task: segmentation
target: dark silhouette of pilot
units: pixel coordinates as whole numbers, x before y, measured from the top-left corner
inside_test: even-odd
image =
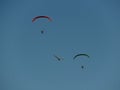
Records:
[[[82,64],[81,68],[84,69],[84,66]]]
[[[44,30],[41,30],[41,34],[45,33],[44,32]]]

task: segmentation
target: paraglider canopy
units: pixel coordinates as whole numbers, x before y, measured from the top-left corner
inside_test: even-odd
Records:
[[[46,18],[50,21],[52,21],[52,19],[48,16],[37,16],[33,18],[32,21],[33,22],[37,20],[38,19],[42,18]]]
[[[89,58],[90,56],[86,54],[78,54],[74,56],[73,59],[75,59],[80,56],[84,56]]]

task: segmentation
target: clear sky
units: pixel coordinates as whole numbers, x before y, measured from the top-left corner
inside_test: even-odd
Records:
[[[120,0],[0,0],[0,90],[120,90]],[[46,19],[41,19],[34,23],[31,22],[32,18],[39,15],[46,15],[52,17],[53,21],[47,24],[45,28],[45,33],[41,35],[40,31],[43,29],[41,25],[42,22],[46,21]],[[88,58],[80,57],[73,61],[73,56],[78,53],[85,53],[90,56],[89,60]],[[52,55],[57,55],[63,57],[65,60],[58,62]],[[85,69],[81,70],[81,64],[85,65]]]

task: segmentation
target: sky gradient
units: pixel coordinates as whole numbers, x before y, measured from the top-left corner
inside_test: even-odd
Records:
[[[120,90],[120,0],[0,0],[0,18],[1,16],[0,25],[0,84],[0,90]],[[44,28],[40,25],[47,20],[43,19],[33,23],[31,22],[32,18],[39,15],[46,15],[51,17],[54,20],[45,26],[45,33],[41,35],[40,31]],[[90,59],[82,57],[75,60],[74,61],[72,57],[78,53],[85,53],[89,55]],[[63,57],[65,60],[58,62],[52,55],[57,55]],[[85,70],[80,68],[83,63],[85,66]]]

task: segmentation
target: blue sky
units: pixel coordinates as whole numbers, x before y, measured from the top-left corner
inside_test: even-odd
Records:
[[[116,0],[84,0],[86,1],[80,0],[0,0],[0,18],[1,16],[0,25],[0,74],[0,90],[119,90],[120,88],[120,59],[119,55],[120,51],[120,40],[119,42],[120,34],[120,4],[119,6],[120,1]],[[45,28],[45,33],[42,35],[40,32],[43,28],[39,25],[46,20],[45,19],[39,20],[34,23],[31,22],[32,18],[39,15],[46,15],[50,16],[53,20],[52,22],[47,24]],[[83,57],[79,58],[75,61],[71,58],[78,53],[86,53],[90,55],[90,59],[88,59]],[[56,60],[53,56],[54,54],[60,56],[64,58],[64,60],[60,62]],[[83,70],[79,67],[83,64],[85,65],[85,69]]]

